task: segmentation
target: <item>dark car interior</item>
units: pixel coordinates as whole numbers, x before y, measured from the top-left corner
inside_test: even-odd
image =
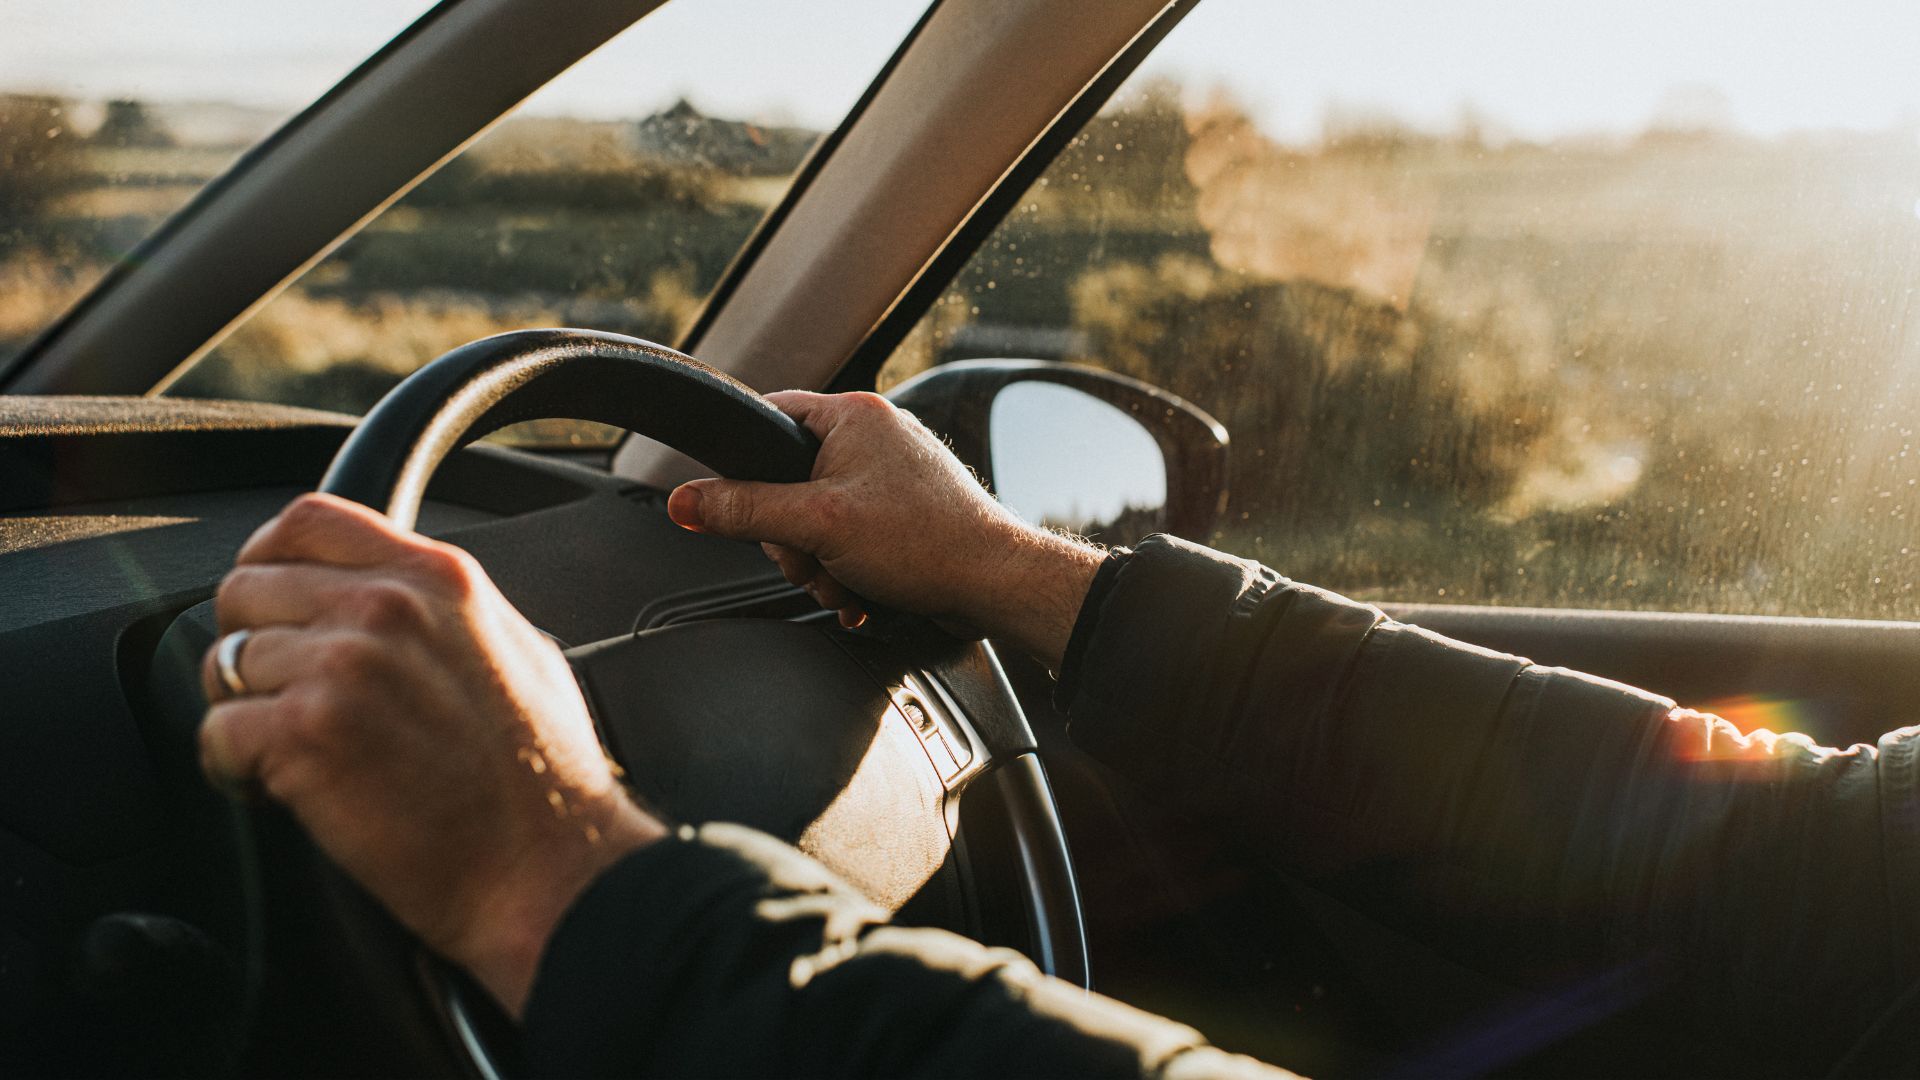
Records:
[[[242,541],[295,496],[353,471],[380,477],[350,494],[385,510],[417,504],[417,528],[470,550],[528,620],[569,649],[606,743],[641,795],[677,818],[742,820],[799,844],[908,921],[1024,950],[1049,972],[1196,1026],[1221,1045],[1313,1075],[1756,1075],[1779,1069],[1739,1046],[1683,1040],[1633,1002],[1539,998],[1489,980],[1259,863],[1220,822],[1182,820],[1075,748],[1047,672],[1032,660],[889,614],[842,632],[753,547],[696,535],[669,522],[670,457],[638,480],[601,454],[537,453],[471,441],[506,422],[544,416],[594,420],[638,432],[617,454],[669,447],[727,475],[804,478],[812,446],[744,385],[863,389],[1032,183],[1193,5],[935,4],[730,267],[677,348],[730,359],[716,373],[665,347],[580,337],[576,362],[487,389],[482,405],[449,421],[458,394],[558,339],[530,339],[487,359],[458,360],[358,418],[276,404],[141,396],[204,353],[236,321],[542,84],[659,4],[628,0],[557,22],[539,3],[448,0],[198,195],[0,374],[0,428],[0,747],[0,1075],[514,1075],[512,1026],[472,985],[409,942],[273,808],[208,788],[197,766],[198,662],[214,637],[208,602]],[[1920,688],[1920,622],[1402,602],[1387,613],[1461,640],[1644,687],[1686,704],[1754,698],[1806,703],[1799,729],[1828,746],[1867,741],[1905,722]],[[1229,433],[1194,407],[1144,382],[995,362],[895,392],[991,480],[987,402],[1022,379],[1070,383],[1140,417],[1166,461],[1166,505],[1152,527],[1208,541],[1231,485]],[[1072,41],[1059,65],[1018,64],[988,86],[929,87],[948,68],[995,74],[987,59],[955,62],[972,24],[1014,41]],[[940,138],[977,142],[978,159],[942,172],[913,165]],[[963,120],[958,105],[975,91],[1013,104]],[[848,187],[852,168],[895,182]],[[458,437],[425,435],[437,417]]]
[[[84,1074],[127,1070],[198,1074],[244,1052],[242,1069],[328,1073],[450,1066],[443,1034],[501,1022],[473,993],[448,985],[438,1016],[424,1015],[414,967],[425,963],[352,887],[305,850],[294,827],[264,807],[238,811],[200,779],[192,738],[201,712],[197,661],[212,638],[204,600],[243,537],[317,477],[350,429],[335,417],[263,406],[164,408],[128,401],[41,402],[9,416],[8,488],[32,504],[8,553],[20,680],[17,760],[72,760],[80,769],[42,769],[10,786],[8,824],[22,844],[14,885],[21,939],[67,947],[9,968],[20,1009],[5,1042],[22,1069]],[[468,451],[439,471],[420,508],[420,527],[471,549],[522,611],[561,642],[598,645],[573,655],[612,754],[629,761],[633,786],[675,818],[744,820],[813,850],[903,916],[1027,948],[1063,975],[1084,979],[1084,951],[1070,870],[1027,725],[986,653],[940,636],[827,634],[753,548],[690,535],[665,520],[660,493],[613,481],[598,471],[497,451]],[[476,1043],[506,1061],[511,1040]],[[238,1025],[251,1014],[258,1026],[242,1047]],[[59,710],[72,723],[25,724]],[[168,1007],[157,1012],[149,995],[164,985]]]

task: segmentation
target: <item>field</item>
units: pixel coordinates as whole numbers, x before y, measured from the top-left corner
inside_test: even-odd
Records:
[[[1920,367],[1920,143],[1912,129],[1760,141],[1718,131],[1649,131],[1636,137],[1490,145],[1470,133],[1434,136],[1390,128],[1346,133],[1309,147],[1275,145],[1226,104],[1195,108],[1176,88],[1159,88],[1096,123],[976,259],[889,372],[894,379],[943,357],[977,325],[1074,328],[1083,359],[1162,384],[1215,413],[1234,436],[1231,506],[1216,542],[1307,580],[1373,599],[1913,618],[1920,454],[1913,445]]]
[[[1231,505],[1217,541],[1301,578],[1372,598],[1918,618],[1913,518],[1920,513],[1920,454],[1912,448],[1920,374],[1920,139],[1909,129],[1757,140],[1726,131],[1668,130],[1544,143],[1491,142],[1478,132],[1420,133],[1381,123],[1290,146],[1268,139],[1228,102],[1149,85],[1098,118],[1003,225],[888,366],[888,382],[966,351],[983,338],[1068,344],[1054,351],[1164,384],[1222,418],[1234,436]],[[780,162],[727,157],[728,122],[704,119],[702,153],[673,153],[617,124],[512,122],[381,218],[233,334],[171,392],[285,400],[357,411],[407,371],[456,343],[510,327],[573,323],[671,340],[782,186],[803,132],[751,144],[783,146]],[[230,147],[98,145],[76,138],[31,182],[0,188],[0,356],[20,345],[231,154]]]

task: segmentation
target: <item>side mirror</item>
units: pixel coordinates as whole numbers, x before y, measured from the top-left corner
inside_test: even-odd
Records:
[[[1068,529],[1108,544],[1131,544],[1156,531],[1204,541],[1217,522],[1226,498],[1228,433],[1215,419],[1183,399],[1135,379],[1086,366],[1044,361],[987,359],[956,362],[931,369],[894,387],[886,396],[948,440],[955,453],[982,476],[1004,503],[1029,522]]]

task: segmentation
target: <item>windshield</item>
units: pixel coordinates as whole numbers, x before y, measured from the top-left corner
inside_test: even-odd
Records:
[[[263,3],[258,0],[197,0],[191,5],[140,0],[9,0],[0,47],[0,369],[155,227],[240,155],[432,6],[431,0],[334,0],[326,4]]]
[[[489,334],[530,327],[579,326],[675,342],[759,223],[790,187],[810,152],[845,115],[919,17],[921,3],[879,0],[820,8],[777,0],[709,0],[666,5],[546,86],[517,111],[263,307],[165,391],[175,395],[270,401],[362,413],[399,379],[448,349]],[[597,446],[610,444],[620,433],[597,425],[557,421],[516,428],[508,437],[521,445]]]
[[[260,400],[361,413],[397,380],[449,348],[484,335],[529,326],[586,326],[673,342],[769,209],[786,193],[807,156],[852,107],[924,10],[924,0],[850,0],[824,9],[777,0],[681,0],[664,6],[550,83],[499,125],[253,314],[213,350],[159,388],[175,395]],[[207,181],[427,8],[423,0],[362,0],[346,6],[199,4],[191,15],[128,3],[59,7],[35,0],[18,20],[23,28],[0,47],[0,365],[4,365]],[[567,445],[611,439],[609,431],[562,424],[551,432]]]

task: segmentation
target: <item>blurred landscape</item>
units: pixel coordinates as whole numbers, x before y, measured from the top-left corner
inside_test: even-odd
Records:
[[[1267,561],[1290,576],[1377,600],[1901,618],[1918,617],[1920,419],[1920,123],[1875,133],[1820,133],[1761,140],[1721,127],[1693,89],[1640,133],[1538,142],[1497,138],[1471,113],[1452,132],[1423,132],[1365,112],[1328,117],[1318,143],[1284,146],[1262,134],[1231,100],[1164,84],[1141,87],[1087,129],[990,241],[892,363],[883,382],[955,356],[1052,353],[1153,381],[1210,411],[1233,435],[1231,495],[1218,546]]]
[[[1754,138],[1715,121],[1713,108],[1676,108],[1635,133],[1525,141],[1468,112],[1451,131],[1423,131],[1365,111],[1329,112],[1318,139],[1287,144],[1264,133],[1230,98],[1162,81],[1128,89],[1052,166],[887,366],[886,384],[956,357],[1021,354],[1103,365],[1166,387],[1215,414],[1233,433],[1232,500],[1217,543],[1300,578],[1372,599],[1920,618],[1914,522],[1920,511],[1920,298],[1920,126]],[[447,348],[500,329],[557,324],[592,326],[672,342],[818,136],[710,116],[680,101],[634,121],[512,119],[402,200],[237,330],[169,390],[361,411],[398,378]],[[266,120],[235,107],[75,102],[0,95],[0,357],[9,356],[263,130]]]
[[[671,342],[798,166],[819,133],[710,118],[683,101],[635,122],[535,117],[510,119],[414,190],[253,316],[167,389],[172,394],[285,402],[362,413],[401,377],[448,349],[487,334],[534,326],[579,325]],[[279,120],[276,114],[215,105],[153,105],[124,101],[89,107],[45,97],[0,94],[0,356],[11,356],[155,227]],[[586,425],[545,425],[571,442],[605,442],[612,434]]]

